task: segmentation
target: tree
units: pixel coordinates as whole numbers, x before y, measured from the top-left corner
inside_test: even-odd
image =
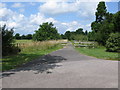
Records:
[[[30,39],[28,40],[32,39],[32,34],[27,34],[29,35],[26,35],[25,39]]]
[[[88,36],[88,40],[91,41],[96,41],[95,35],[96,37],[95,33],[96,34],[93,30],[92,32],[89,32],[87,36]]]
[[[60,38],[60,36],[57,31],[56,27],[52,27],[54,26],[52,22],[48,23],[47,21],[46,23],[44,23],[41,25],[40,26],[38,30],[36,30],[34,35],[33,36],[33,40],[38,41],[51,40],[55,40]]]
[[[61,38],[63,39],[67,39],[65,35],[63,34],[61,34]]]
[[[22,34],[21,39],[26,39],[26,37],[27,36],[23,35]]]
[[[95,21],[91,23],[91,29],[95,31],[96,32],[100,31],[99,30],[99,28],[101,24],[106,18],[107,8],[106,10],[105,2],[101,1],[103,2],[99,2],[97,9],[97,12],[95,13],[96,17],[96,20]]]
[[[96,22],[97,21],[95,21],[91,23],[91,29],[97,33],[99,30],[99,28],[101,24]]]
[[[16,38],[14,39],[19,39],[17,40],[21,39],[21,37],[19,33],[16,33],[14,37]]]
[[[106,42],[106,51],[115,52],[120,52],[120,33],[111,33],[110,36]]]
[[[83,29],[84,28],[80,28],[78,29],[77,29],[75,33],[78,34],[84,34]]]
[[[4,26],[0,26],[0,30],[2,33],[2,55],[5,56],[11,54],[15,54],[19,52],[21,50],[19,48],[15,47],[14,43],[13,45],[14,41],[14,37],[13,34],[14,32],[12,27],[9,31],[6,27],[6,25],[2,25]]]
[[[96,21],[97,23],[101,23],[103,20],[104,22],[104,20],[106,17],[107,10],[105,4],[105,2],[103,0],[101,3],[100,1],[97,8],[97,12],[95,13],[96,17]]]
[[[74,40],[81,41],[87,41],[88,39],[87,35],[77,34],[75,35],[74,36]]]
[[[97,9],[97,12],[95,13],[96,17],[96,20],[95,21],[91,23],[91,29],[95,32],[94,36],[95,34],[95,40],[100,44],[105,45],[106,44],[106,40],[109,38],[109,34],[113,32],[114,30],[114,25],[112,21],[113,21],[113,14],[112,14],[108,12],[107,11],[105,4],[105,2],[99,2]]]
[[[112,39],[116,37],[114,36],[119,34],[112,35],[111,37],[111,33],[116,33],[120,33],[120,11],[118,11],[118,12],[114,14],[107,12],[106,5],[105,7],[105,2],[99,2],[97,9],[97,11],[95,15],[96,15],[96,19],[95,21],[91,23],[91,28],[93,33],[94,31],[94,36],[91,35],[92,33],[89,34],[88,37],[95,37],[95,40],[100,44],[104,46],[108,45],[107,46],[106,48],[107,48],[108,51],[115,51],[113,50],[112,49],[113,49],[117,48],[116,47],[112,41],[119,41],[117,40]],[[108,48],[110,45],[111,47],[109,48],[112,48],[111,50]],[[118,39],[117,37],[116,39]]]
[[[65,37],[69,40],[71,40],[71,32],[70,31],[66,31],[65,33]]]
[[[88,31],[86,29],[85,34],[86,35],[88,35]]]
[[[114,18],[113,22],[115,26],[115,29],[114,27],[115,31],[113,32],[120,32],[120,11],[118,11],[114,16]]]

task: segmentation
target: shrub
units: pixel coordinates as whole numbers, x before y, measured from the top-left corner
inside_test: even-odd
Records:
[[[5,27],[7,26],[5,25],[1,27],[0,26],[0,30],[2,34],[2,55],[5,56],[12,54],[15,54],[19,52],[21,50],[18,48],[14,46],[16,45],[13,45],[14,40],[13,33],[14,33],[13,28],[9,30]]]
[[[111,33],[107,41],[106,42],[106,51],[113,52],[118,52],[120,49],[120,33]]]

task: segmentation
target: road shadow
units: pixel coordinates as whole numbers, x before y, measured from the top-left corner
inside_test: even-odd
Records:
[[[20,67],[13,70],[3,72],[2,74],[2,78],[7,77],[9,77],[11,75],[17,73],[15,72],[26,71],[35,71],[34,75],[35,74],[37,74],[45,72],[48,74],[52,73],[52,71],[49,71],[57,67],[59,67],[63,65],[58,65],[57,63],[67,60],[67,59],[61,56],[57,56],[48,54],[49,55],[45,55],[37,59],[31,61],[21,66]]]

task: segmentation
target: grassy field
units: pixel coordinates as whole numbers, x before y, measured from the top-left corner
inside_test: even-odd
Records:
[[[76,48],[76,50],[77,50],[81,53],[86,55],[91,56],[102,59],[111,60],[118,60],[119,58],[118,57],[118,53],[112,52],[107,52],[105,51],[105,47],[91,48],[89,48],[91,49],[82,47],[80,48]]]
[[[13,55],[5,57],[3,57],[2,62],[2,69],[3,71],[11,69],[13,69],[20,66],[25,63],[35,59],[39,57],[54,51],[59,49],[63,47],[60,43],[59,41],[50,41],[38,42],[34,42],[27,40],[28,41],[24,40],[17,40],[17,43],[24,43],[24,48],[23,46],[19,47],[21,48],[21,52],[17,55]]]

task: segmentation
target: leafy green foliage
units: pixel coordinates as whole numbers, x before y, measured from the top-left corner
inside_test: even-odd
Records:
[[[120,51],[120,33],[111,33],[110,36],[106,42],[106,47],[107,51],[115,52]]]
[[[63,34],[61,34],[61,39],[66,39],[66,36]]]
[[[97,8],[97,12],[95,13],[96,15],[96,22],[98,23],[102,23],[100,22],[104,21],[107,10],[105,4],[105,2],[103,0],[101,3],[100,1]]]
[[[55,40],[60,38],[60,36],[57,31],[56,27],[52,27],[54,26],[52,22],[48,23],[47,21],[45,24],[44,22],[41,26],[40,24],[40,28],[37,30],[36,30],[34,35],[33,36],[33,40],[38,41],[51,40]]]
[[[115,14],[114,14],[107,12],[106,5],[105,7],[105,2],[99,2],[96,13],[95,16],[96,14],[96,19],[95,21],[91,23],[91,28],[93,33],[91,33],[87,36],[91,39],[88,40],[90,40],[94,38],[94,40],[98,42],[99,44],[104,46],[106,45],[106,41],[108,40],[110,34],[113,33],[120,32],[119,29],[120,31],[120,11]],[[94,36],[91,35],[94,33]]]
[[[22,34],[21,39],[26,39],[26,37],[27,36],[23,35]]]
[[[78,29],[77,29],[75,33],[78,34],[84,34],[83,29],[84,28],[80,28]]]
[[[85,35],[78,34],[74,35],[74,40],[81,41],[87,41],[88,39],[89,38]]]
[[[29,39],[28,40],[32,39],[32,34],[29,34],[25,36],[25,39]]]
[[[88,35],[88,31],[86,30],[84,34],[87,35]]]
[[[114,16],[114,21],[113,22],[115,26],[115,32],[120,32],[120,11],[118,11]]]
[[[14,38],[20,40],[21,38],[20,34],[18,33],[16,33],[14,37],[16,37]]]
[[[94,32],[98,32],[99,30],[99,28],[101,24],[96,22],[97,21],[95,21],[91,23],[91,28]]]
[[[16,33],[14,37],[15,39],[19,40],[24,39],[28,39],[28,40],[32,39],[33,34],[32,36],[32,34],[22,35],[18,34],[20,33]]]
[[[88,37],[88,41],[95,41],[96,37],[95,39],[95,32],[93,31],[91,32],[89,32],[87,36]]]
[[[12,54],[15,54],[19,52],[21,50],[18,48],[14,46],[16,45],[13,45],[14,40],[13,33],[14,33],[13,28],[9,30],[5,27],[7,26],[5,25],[1,27],[0,28],[1,32],[2,30],[2,55],[4,56]]]
[[[70,31],[66,31],[65,33],[65,37],[69,40],[73,39],[71,37],[71,32]]]
[[[78,40],[83,41],[87,41],[88,40],[87,35],[88,34],[87,29],[84,33],[83,30],[83,28],[79,28],[75,31],[71,31],[73,32],[67,31],[65,32],[64,37],[69,40],[77,40],[80,41]]]

